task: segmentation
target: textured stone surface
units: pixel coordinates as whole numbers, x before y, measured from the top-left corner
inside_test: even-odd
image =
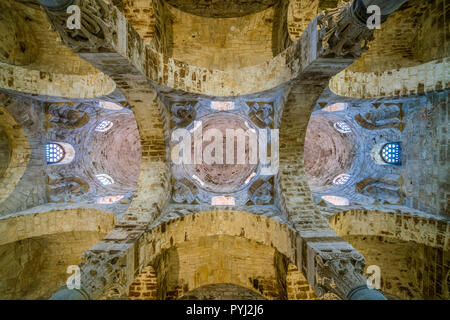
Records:
[[[40,49],[34,61],[27,61],[26,51],[10,57],[11,30],[2,34],[2,53],[0,87],[23,92],[2,94],[1,101],[30,143],[30,163],[12,193],[0,206],[5,258],[16,262],[15,252],[26,261],[24,266],[56,288],[66,262],[80,263],[79,254],[97,237],[108,234],[83,254],[81,264],[83,292],[92,299],[214,298],[255,296],[271,299],[346,298],[351,289],[366,284],[365,260],[355,247],[388,272],[383,288],[393,297],[445,299],[448,289],[445,285],[448,265],[445,249],[448,245],[446,161],[447,157],[447,108],[446,50],[444,38],[442,0],[430,2],[409,1],[376,32],[372,48],[358,61],[354,59],[364,51],[372,33],[354,20],[348,5],[316,16],[322,10],[344,5],[346,1],[238,1],[206,2],[199,1],[79,0],[84,24],[94,27],[77,31],[66,29],[66,15],[48,14],[33,2],[14,3],[8,13],[17,16],[17,24],[30,29],[30,38],[24,47]],[[203,101],[273,103],[273,128],[280,128],[280,172],[269,180],[271,203],[259,204],[268,189],[257,181],[249,190],[250,206],[240,202],[217,209],[208,202],[188,205],[171,203],[175,186],[167,150],[172,127],[172,101]],[[352,138],[320,143],[322,148],[339,147],[336,171],[354,171],[348,184],[338,188],[329,184],[336,173],[328,168],[314,173],[326,175],[326,190],[351,198],[351,212],[333,217],[337,234],[328,225],[327,217],[343,210],[317,199],[322,193],[310,189],[306,172],[317,148],[304,146],[312,111],[333,102],[349,102],[355,106],[327,117],[351,121]],[[61,166],[45,166],[42,145],[48,140],[72,144],[76,150],[72,163]],[[375,147],[392,139],[403,140],[406,164],[401,167],[386,167],[376,155]],[[33,280],[25,277],[18,286],[11,284],[17,268],[11,264],[7,272],[8,294],[26,297]],[[122,110],[98,109],[98,101],[83,99],[97,97],[128,107]],[[112,176],[117,183],[107,188],[94,179],[97,170]],[[96,197],[117,196],[121,192],[124,200],[114,205],[98,205]],[[17,138],[0,134],[3,160]],[[113,129],[105,133],[95,133],[95,124],[104,119],[112,119]],[[32,294],[46,298],[51,288],[40,285]],[[386,99],[353,99],[417,94],[424,96]],[[103,207],[117,216],[114,224],[112,213],[101,219]],[[322,92],[328,85],[342,97]],[[42,257],[37,254],[41,246],[48,249]],[[222,188],[229,180],[220,178],[217,182]],[[53,216],[67,221],[50,223]],[[252,121],[258,122],[258,114],[250,114]],[[222,172],[206,171],[216,178]],[[43,265],[42,258],[50,263],[50,269]],[[70,254],[63,242],[71,244]],[[349,149],[358,154],[353,160]],[[51,268],[54,277],[46,278]],[[30,64],[18,66],[19,60]],[[39,94],[32,100],[28,94]]]

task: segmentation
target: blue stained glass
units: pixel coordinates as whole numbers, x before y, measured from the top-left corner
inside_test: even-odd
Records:
[[[382,148],[381,155],[383,159],[386,163],[396,165],[400,165],[401,163],[401,147],[400,143],[388,143]]]
[[[46,146],[46,158],[47,164],[54,164],[60,162],[64,157],[65,153],[63,147],[62,148],[59,144],[53,143],[47,143]]]

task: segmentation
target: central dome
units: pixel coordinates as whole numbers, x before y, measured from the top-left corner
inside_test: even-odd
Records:
[[[196,123],[201,121],[203,138],[202,149],[204,154],[206,147],[215,141],[213,139],[205,141],[205,135],[208,130],[214,129],[221,132],[223,139],[223,159],[222,164],[207,164],[203,156],[202,164],[182,164],[187,175],[192,178],[194,182],[202,188],[215,193],[225,193],[234,192],[244,188],[253,177],[256,176],[259,164],[250,160],[250,139],[246,136],[243,150],[245,150],[244,160],[244,164],[238,164],[237,157],[243,153],[238,146],[238,139],[234,137],[231,143],[234,143],[234,159],[233,164],[226,164],[227,156],[226,152],[227,130],[234,130],[234,132],[241,130],[245,133],[250,129],[254,129],[257,137],[257,131],[250,121],[238,115],[230,113],[217,113],[200,118]],[[194,159],[194,139],[192,139],[192,159]],[[256,144],[254,149],[257,157],[258,148]],[[194,126],[192,123],[188,130],[192,130]]]

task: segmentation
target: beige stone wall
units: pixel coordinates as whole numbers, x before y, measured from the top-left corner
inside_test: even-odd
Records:
[[[353,210],[336,214],[330,220],[330,225],[341,237],[352,236],[381,236],[387,238],[393,238],[408,242],[413,242],[427,246],[442,249],[446,251],[450,251],[450,224],[445,220],[436,220],[432,218],[426,218],[404,214],[400,214],[376,211],[362,210]]]
[[[224,235],[218,235],[209,237],[205,236],[193,241],[186,241],[165,251],[152,262],[158,276],[158,298],[163,299],[177,299],[190,291],[206,285],[221,283],[235,284],[254,291],[269,299],[281,299],[286,296],[285,287],[278,285],[285,282],[285,270],[278,270],[279,266],[275,262],[275,249],[243,238]]]
[[[289,4],[288,16],[288,20],[287,20],[289,36],[292,41],[297,41],[301,36],[310,22],[315,18],[319,11],[319,0],[291,0]]]
[[[78,265],[81,261],[81,254],[87,249],[100,240],[105,233],[93,231],[84,231],[80,232],[65,232],[37,237],[23,239],[18,241],[0,245],[0,299],[47,299],[60,287],[65,284],[68,278],[72,274],[67,274],[67,267],[71,265]]]
[[[251,290],[237,285],[231,284],[214,284],[210,285],[203,286],[187,293],[179,299],[181,300],[265,300],[264,297]]]
[[[290,264],[288,270],[286,278],[286,283],[288,298],[288,300],[316,300],[317,298],[312,288],[304,276],[297,268],[295,265]]]
[[[8,137],[10,153],[8,155],[8,163],[2,165],[3,169],[2,175],[0,177],[0,204],[9,197],[9,196],[14,190],[26,170],[31,154],[30,146],[24,132],[15,120],[3,106],[0,106],[0,126],[4,134]]]
[[[206,18],[186,13],[175,8],[171,9],[173,25],[173,58],[195,66],[211,69],[224,70],[237,69],[249,66],[256,65],[272,58],[272,28],[274,16],[274,7],[264,11],[237,18]]]
[[[448,74],[449,62],[447,55],[449,46],[444,34],[450,30],[448,24],[446,27],[444,15],[448,15],[448,6],[444,8],[444,0],[434,0],[425,2],[418,0],[410,0],[399,10],[393,13],[375,34],[375,40],[369,43],[370,50],[348,68],[334,77],[330,82],[330,87],[332,91],[339,95],[357,98],[370,98],[390,96],[406,96],[450,88],[450,79]]]
[[[446,300],[450,299],[449,290],[450,283],[449,278],[450,252],[424,245],[383,236],[348,236],[343,237],[363,254],[366,260],[366,266],[376,265],[380,268],[381,274],[381,291],[388,293],[388,297],[404,299],[442,299]]]
[[[127,295],[127,299],[132,300],[157,300],[157,278],[155,273],[153,267],[149,266],[143,269],[142,271],[131,285],[129,291]]]
[[[21,51],[13,50],[8,58],[0,58],[0,88],[41,95],[60,96],[78,98],[91,98],[108,94],[115,89],[115,85],[111,80],[88,63],[80,58],[68,48],[60,43],[60,37],[52,28],[43,10],[37,5],[26,5],[8,0],[3,4],[14,17],[15,23],[22,30],[26,30],[23,41],[15,41],[23,44],[25,52],[32,52],[32,60],[22,57]],[[7,39],[2,37],[3,45],[7,45]],[[22,63],[16,63],[15,60],[22,61]],[[10,55],[17,55],[16,58]]]
[[[67,209],[65,210],[48,211],[38,213],[21,215],[6,217],[0,219],[0,245],[2,245],[30,238],[39,237],[67,232],[98,232],[104,234],[111,230],[115,223],[115,216],[111,213],[103,211],[90,209]]]

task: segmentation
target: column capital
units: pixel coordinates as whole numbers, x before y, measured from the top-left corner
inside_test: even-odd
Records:
[[[338,57],[347,58],[358,58],[368,50],[368,43],[374,39],[374,30],[370,30],[355,14],[353,9],[355,1],[352,1],[337,8],[325,11],[319,14],[318,18],[319,40],[319,53],[322,58],[334,58]]]
[[[367,287],[367,280],[364,274],[365,259],[361,254],[356,251],[345,252],[328,252],[320,251],[315,257],[315,281],[316,285],[315,289],[316,293],[319,297],[324,295],[327,293],[332,293],[343,299],[346,299],[353,289],[365,286]]]

